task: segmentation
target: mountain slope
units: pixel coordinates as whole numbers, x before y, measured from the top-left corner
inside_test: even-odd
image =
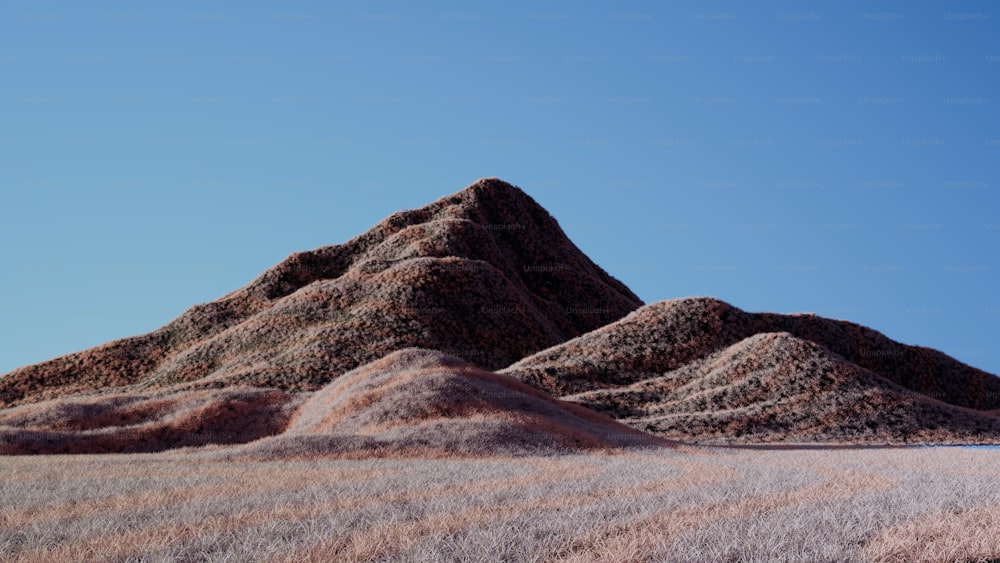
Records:
[[[207,389],[174,393],[146,394],[137,393],[57,399],[0,410],[0,454],[62,454],[152,452],[181,447],[214,444],[235,444],[248,442],[283,431],[295,408],[304,399],[276,390],[232,387],[227,389]]]
[[[236,455],[260,458],[312,455],[350,455],[359,456],[449,454],[472,455],[560,454],[583,450],[667,445],[667,441],[642,433],[574,403],[560,401],[513,378],[487,371],[463,360],[435,351],[409,347],[354,369],[314,393],[289,394],[278,390],[235,387],[148,394],[131,393],[57,399],[0,410],[0,455],[152,452],[188,446],[249,444],[234,451]]]
[[[978,443],[1000,439],[1000,420],[979,412],[950,405],[913,392],[841,358],[816,344],[785,333],[759,333],[724,349],[662,375],[620,388],[589,391],[564,398],[616,418],[629,426],[670,439],[727,442],[810,442],[815,441],[857,443]]]
[[[932,441],[1000,441],[999,421],[988,411],[1000,405],[1000,379],[930,349],[906,346],[860,325],[813,316],[748,313],[712,298],[687,298],[653,303],[610,325],[528,357],[501,371],[553,394],[605,412],[634,427],[672,438],[730,441],[792,440],[900,441],[924,439]]]
[[[393,214],[365,233],[345,243],[292,255],[242,288],[210,303],[195,306],[161,329],[13,371],[0,378],[0,408],[81,393],[143,391],[167,388],[221,387],[235,385],[314,391],[348,370],[402,348],[416,346],[444,350],[488,368],[498,368],[528,354],[608,324],[642,304],[632,292],[588,259],[565,235],[555,220],[522,190],[496,179],[485,179],[425,207]]]
[[[339,452],[448,453],[490,455],[567,453],[580,450],[640,446],[666,445],[665,441],[641,433],[578,405],[557,400],[512,378],[484,370],[460,359],[435,351],[412,348],[399,351],[349,372],[314,394],[297,411],[283,434],[246,447],[243,451],[326,454]]]

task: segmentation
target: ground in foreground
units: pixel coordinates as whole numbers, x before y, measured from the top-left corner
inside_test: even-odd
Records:
[[[648,560],[971,561],[1000,556],[1000,451],[962,448],[727,449],[682,447],[543,457],[243,460],[188,449],[160,454],[4,457],[0,459],[0,559],[7,561],[100,560],[340,560],[490,560],[643,561]]]

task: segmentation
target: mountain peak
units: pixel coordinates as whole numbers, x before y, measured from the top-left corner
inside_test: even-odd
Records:
[[[522,189],[499,178],[495,177],[486,177],[477,180],[459,192],[477,195],[487,195],[494,198],[506,198],[508,199],[522,197],[531,198]]]
[[[506,208],[541,207],[531,196],[519,187],[494,177],[489,178],[480,178],[453,196],[457,196],[465,203],[470,206],[500,209]]]
[[[637,296],[595,264],[568,239],[554,218],[523,190],[496,178],[485,178],[419,209],[397,212],[347,242],[292,254],[242,288],[211,302],[195,306],[159,330],[25,368],[0,377],[0,406],[30,403],[71,394],[134,388],[145,390],[181,385],[197,387],[239,384],[290,390],[316,390],[351,369],[405,347],[438,349],[490,369],[503,367],[526,355],[580,335],[618,319],[642,305]]]
[[[416,212],[429,213],[440,218],[444,217],[468,220],[496,233],[524,233],[535,230],[542,231],[533,235],[560,239],[566,237],[555,219],[525,191],[518,187],[497,178],[481,178],[460,191],[441,199]]]

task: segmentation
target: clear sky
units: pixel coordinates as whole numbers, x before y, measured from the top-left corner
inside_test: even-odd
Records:
[[[1000,5],[994,2],[440,2],[423,9],[410,2],[30,2],[0,1],[0,372],[157,328],[188,308],[236,289],[292,252],[345,241],[396,210],[421,206],[489,175],[520,185],[554,215],[580,248],[647,301],[709,294],[751,311],[810,312],[866,324],[899,341],[936,348],[978,367],[1000,374],[1000,42]]]

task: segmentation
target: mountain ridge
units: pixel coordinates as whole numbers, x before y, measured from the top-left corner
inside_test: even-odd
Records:
[[[1000,426],[993,411],[1000,402],[1000,378],[962,363],[936,350],[898,343],[873,330],[854,323],[801,314],[748,313],[718,299],[697,297],[667,300],[647,305],[608,325],[525,358],[500,371],[564,399],[577,402],[606,413],[634,427],[663,437],[731,441],[719,428],[732,427],[738,438],[747,433],[747,425],[760,427],[756,440],[786,439],[859,441],[905,443],[911,433],[933,441],[993,442],[1000,439]],[[760,411],[776,401],[801,401],[829,419],[825,425],[806,431],[792,412],[774,411],[770,419],[780,433],[754,422],[746,413],[734,424],[721,422],[749,404]],[[835,374],[838,386],[863,394],[835,411],[851,415],[836,417],[821,402],[831,399],[814,379],[807,388],[802,382],[819,372]],[[768,379],[775,370],[784,370],[785,383],[751,401],[723,380]],[[780,343],[749,354],[762,365],[751,369],[735,360],[739,349],[769,339]],[[883,410],[883,416],[871,419],[871,432],[847,433],[873,404]],[[682,391],[684,384],[704,385],[695,404]],[[763,365],[777,357],[785,358],[776,365]],[[656,418],[674,417],[669,425]],[[893,409],[907,416],[884,414]],[[718,380],[714,386],[706,383],[712,376]],[[700,422],[714,417],[714,424]],[[712,414],[727,410],[725,417]]]
[[[0,377],[0,408],[79,393],[185,384],[271,386],[288,390],[315,390],[342,373],[397,349],[418,345],[461,355],[487,368],[499,368],[525,355],[608,323],[643,304],[629,289],[591,261],[567,238],[555,219],[520,188],[489,177],[419,209],[397,212],[345,243],[292,254],[242,287],[211,302],[195,305],[160,329],[18,369]],[[277,350],[293,341],[296,357]],[[488,340],[497,333],[512,335],[493,342]],[[588,305],[587,314],[574,314],[581,304]],[[389,327],[380,336],[379,326]]]
[[[804,314],[749,313],[712,297],[672,299],[645,305],[631,290],[592,261],[569,240],[554,217],[518,187],[489,177],[420,208],[396,212],[344,243],[293,253],[243,286],[211,302],[196,305],[159,329],[15,370],[0,377],[0,453],[155,451],[177,447],[262,441],[261,448],[303,452],[327,444],[332,452],[392,451],[515,452],[663,444],[663,440],[713,442],[1000,443],[1000,379],[930,348],[901,344],[872,329],[853,323]],[[493,445],[483,449],[462,438],[463,431]],[[354,397],[352,410],[330,397],[339,393]],[[351,388],[345,375],[368,383]]]

